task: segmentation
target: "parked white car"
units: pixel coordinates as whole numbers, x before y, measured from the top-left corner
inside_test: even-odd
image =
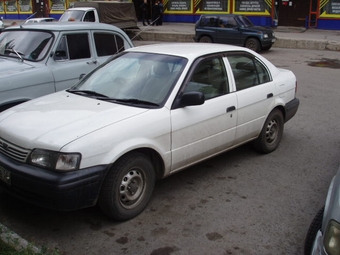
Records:
[[[87,76],[70,89],[39,98],[9,109],[0,114],[0,185],[3,189],[37,205],[60,210],[72,210],[98,204],[105,213],[117,221],[131,219],[143,211],[151,196],[155,181],[247,142],[253,141],[256,148],[263,153],[272,152],[278,147],[283,133],[284,124],[296,114],[299,104],[296,94],[296,78],[291,71],[277,68],[267,60],[253,51],[241,47],[216,44],[175,43],[143,46],[129,49],[115,57]]]
[[[125,32],[114,26],[100,23],[70,22],[43,22],[45,23],[25,24],[6,28],[0,35],[0,112],[14,105],[27,101],[31,99],[68,88],[75,84],[81,76],[90,72],[113,55],[133,46],[133,44]]]
[[[340,192],[340,168],[339,166],[337,173],[333,178],[330,184],[328,191],[327,197],[325,202],[325,206],[320,209],[313,220],[309,228],[305,241],[304,255],[336,255],[340,254],[340,206],[339,202]]]
[[[59,21],[52,17],[45,17],[43,18],[33,18],[29,19],[24,22],[26,24],[32,23],[51,22],[55,22]]]
[[[0,33],[4,28],[3,18],[1,17],[0,17]]]

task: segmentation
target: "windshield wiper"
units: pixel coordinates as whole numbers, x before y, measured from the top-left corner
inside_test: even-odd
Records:
[[[21,60],[22,62],[23,60],[22,56],[26,55],[25,54],[19,51],[17,51],[13,48],[6,48],[5,51],[6,53],[6,51],[11,53],[15,53]]]
[[[97,92],[89,90],[77,90],[69,89],[65,91],[76,94],[79,94],[92,95],[96,97],[96,99],[107,101],[108,101],[132,104],[141,104],[154,106],[158,106],[160,105],[149,101],[142,100],[134,98],[125,99],[121,99],[111,98],[107,96]]]
[[[67,92],[68,92],[76,94],[81,94],[92,95],[100,98],[101,100],[101,98],[110,99],[109,97],[103,94],[99,93],[95,91],[87,90],[78,90],[68,89]]]
[[[115,99],[115,101],[120,102],[126,103],[137,104],[143,104],[155,106],[159,106],[159,104],[156,104],[156,103],[144,100],[142,100],[134,98],[130,98],[128,99]]]

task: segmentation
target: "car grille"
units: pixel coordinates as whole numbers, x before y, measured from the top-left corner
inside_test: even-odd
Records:
[[[22,162],[26,162],[27,156],[29,155],[30,151],[30,150],[22,148],[7,141],[0,138],[0,153],[9,157],[17,161]]]

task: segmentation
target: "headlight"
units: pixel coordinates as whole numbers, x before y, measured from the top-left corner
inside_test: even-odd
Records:
[[[333,220],[331,220],[328,225],[325,235],[324,240],[324,245],[325,249],[329,255],[336,255],[340,254],[340,224],[337,222]]]
[[[268,38],[269,37],[268,34],[263,34],[264,38]]]
[[[36,149],[31,152],[29,159],[29,162],[35,165],[55,170],[63,170],[61,171],[75,170],[79,169],[80,162],[81,158],[81,154],[77,153],[64,153],[46,150],[38,149]]]

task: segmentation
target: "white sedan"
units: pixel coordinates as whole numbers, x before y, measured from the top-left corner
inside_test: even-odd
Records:
[[[296,97],[296,77],[291,71],[277,68],[267,60],[251,50],[234,46],[215,44],[176,43],[144,46],[128,49],[108,61],[67,90],[39,98],[6,110],[0,114],[0,186],[5,190],[31,203],[58,210],[73,210],[98,204],[104,213],[117,220],[131,219],[143,211],[151,196],[155,181],[252,140],[256,149],[264,153],[272,152],[278,147],[283,134],[284,123],[291,119],[298,111],[299,101]]]
[[[25,21],[25,24],[36,23],[52,22],[56,22],[59,21],[54,18],[50,17],[46,17],[44,18],[32,18]]]

